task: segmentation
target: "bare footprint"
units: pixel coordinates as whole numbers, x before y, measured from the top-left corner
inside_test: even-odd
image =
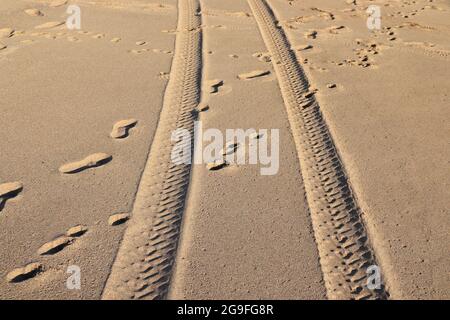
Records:
[[[121,120],[114,124],[112,132],[111,131],[110,135],[112,138],[117,139],[125,138],[129,135],[129,130],[134,127],[137,123],[138,121],[135,119],[129,119],[127,120]]]
[[[116,37],[112,39],[111,38],[110,42],[117,43],[121,41],[121,38],[117,37]]]
[[[91,155],[90,155],[82,160],[75,162],[69,163],[62,166],[59,169],[60,172],[66,174],[71,174],[80,172],[87,169],[97,167],[106,164],[112,160],[112,156],[104,153],[96,153]]]
[[[72,243],[72,239],[70,237],[64,236],[60,236],[52,241],[48,242],[41,246],[38,250],[38,254],[41,255],[52,255],[60,251]]]
[[[264,76],[270,74],[270,71],[256,70],[251,72],[240,74],[238,75],[238,79],[243,80],[247,80],[255,78]]]
[[[2,210],[5,205],[7,200],[15,197],[23,190],[23,186],[22,183],[18,182],[12,182],[8,183],[5,183],[0,185],[0,211]]]
[[[17,268],[13,270],[7,274],[6,279],[8,282],[13,283],[24,281],[33,277],[37,275],[42,270],[42,266],[40,263],[34,262],[36,263],[31,263],[23,267],[19,268]]]

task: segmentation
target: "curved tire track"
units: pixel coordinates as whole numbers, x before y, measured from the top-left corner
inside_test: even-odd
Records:
[[[202,41],[200,7],[198,0],[179,0],[178,27],[175,48],[175,53],[160,118],[136,196],[131,219],[125,232],[124,237],[102,295],[102,299],[162,299],[166,296],[174,262],[190,176],[191,165],[175,165],[171,160],[171,153],[175,142],[171,142],[171,133],[180,127],[189,130],[192,138],[195,115],[194,111],[200,100],[202,58],[201,51]]]
[[[309,83],[293,52],[283,29],[279,25],[273,12],[265,0],[248,0],[265,43],[272,57],[274,68],[276,72],[296,145],[310,210],[323,273],[329,299],[386,299],[388,295],[383,287],[378,290],[371,290],[367,288],[368,275],[365,273],[368,267],[376,264],[374,253],[370,246],[359,208],[350,186],[343,166],[326,123],[314,95],[308,92]]]

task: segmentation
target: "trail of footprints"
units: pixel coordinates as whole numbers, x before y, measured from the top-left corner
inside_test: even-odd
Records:
[[[210,171],[216,171],[226,167],[230,165],[226,158],[236,153],[241,146],[238,142],[234,141],[228,141],[222,149],[220,155],[213,161],[206,164],[207,169]],[[249,143],[251,144],[262,137],[262,134],[255,132],[249,135]]]
[[[392,26],[383,26],[381,31],[372,33],[371,36],[376,38],[381,34],[385,39],[388,44],[377,43],[373,41],[366,41],[359,39],[355,40],[357,46],[354,50],[356,58],[349,58],[339,61],[328,61],[336,66],[355,66],[363,68],[376,68],[375,57],[381,50],[388,48],[397,43],[403,46],[399,49],[420,49],[423,54],[446,59],[450,56],[450,51],[437,48],[435,44],[424,42],[405,42],[398,38],[397,30],[405,28],[417,28],[426,31],[431,31],[437,28],[421,24],[408,19],[427,10],[435,10],[442,11],[445,10],[435,5],[422,5],[416,1],[402,1],[399,3],[386,3],[385,6],[389,8],[386,16],[406,19],[405,22]],[[302,24],[314,21],[319,19],[323,19],[332,21],[335,20],[335,14],[319,8],[310,8],[316,14],[302,15],[281,22],[279,23],[289,29],[300,30],[305,29]],[[347,27],[342,25],[335,25],[321,29],[309,30],[303,33],[305,39],[314,40],[320,37],[332,34],[335,35],[352,30]],[[352,7],[340,10],[345,13],[350,13],[351,16],[366,17],[366,6],[361,6],[358,1],[348,0],[346,3]],[[302,47],[294,48],[294,50],[299,51],[309,50],[313,48],[312,44]],[[326,68],[314,67],[310,64],[310,69],[322,72],[327,70]],[[413,6],[417,7],[405,12],[405,8]],[[306,58],[302,63],[309,64]],[[434,0],[429,0],[430,4]]]
[[[82,41],[81,37],[89,37],[93,39],[106,39],[107,35],[104,33],[98,33],[90,31],[78,30],[67,31],[65,25],[65,21],[48,21],[34,26],[34,30],[27,31],[15,30],[12,28],[0,28],[0,53],[9,53],[8,45],[2,42],[1,40],[18,36],[38,37],[51,40],[64,39],[70,42],[80,42]],[[159,54],[165,54],[170,56],[174,53],[170,50],[157,48],[141,48],[147,46],[150,42],[143,40],[135,41],[135,45],[140,48],[132,48],[127,51],[131,54],[142,54],[148,52]],[[33,8],[24,10],[24,13],[33,19],[37,20],[46,16],[45,11]],[[114,44],[117,44],[123,40],[121,37],[114,36],[109,41]],[[59,7],[68,3],[67,1],[62,1],[56,5],[49,4],[50,9],[51,8]],[[22,44],[29,44],[35,42],[35,39],[24,39],[19,42]],[[161,4],[149,4],[150,7],[166,8],[166,6]],[[167,30],[162,30],[162,32],[170,33],[173,31]],[[19,43],[18,43],[11,45],[16,48]]]
[[[63,250],[79,239],[88,231],[88,227],[83,225],[77,225],[68,229],[66,233],[44,244],[38,249],[37,254],[41,256],[51,256]],[[357,38],[356,42],[358,46],[354,51],[358,59],[350,59],[333,63],[340,66],[345,65],[357,65],[364,68],[368,67],[373,63],[372,56],[377,55],[383,46],[373,42],[365,42]],[[83,159],[62,165],[59,170],[63,175],[80,173],[85,170],[105,165],[112,160],[112,156],[104,153],[96,153],[87,156]],[[39,262],[34,262],[13,270],[7,274],[6,279],[10,283],[20,282],[31,278],[43,271],[45,267]],[[230,165],[225,158],[232,155],[238,151],[241,146],[234,141],[228,141],[217,159],[212,162],[206,164],[206,168],[211,171],[220,170]],[[129,136],[131,130],[139,122],[135,119],[126,119],[115,123],[109,135],[114,139],[123,139]],[[8,200],[17,196],[23,189],[23,185],[19,182],[11,182],[0,185],[0,211]],[[327,20],[335,20],[333,13],[317,8],[311,8],[319,14],[315,15],[298,17],[285,22],[286,27],[296,29],[295,24],[319,18]],[[139,40],[134,43],[140,49],[132,49],[127,51],[134,54],[141,54],[147,52],[172,55],[172,50],[152,49],[147,48],[150,42]],[[312,40],[316,39],[320,32],[324,31],[330,34],[337,34],[346,30],[346,26],[333,26],[320,30],[311,30],[305,33],[304,38]],[[205,81],[205,92],[216,95],[224,85],[224,81],[219,79]],[[255,70],[237,75],[238,80],[250,80],[268,75],[271,71],[265,70]],[[125,223],[130,217],[128,213],[118,213],[110,216],[107,222],[111,226],[116,226]],[[262,62],[272,62],[272,56],[267,52],[257,52],[252,56]],[[53,39],[66,36],[64,32],[57,33],[53,35],[47,32],[33,32],[31,36],[42,36]],[[0,29],[0,39],[22,34],[10,28]],[[48,22],[39,25],[34,29],[53,29],[61,26],[64,22]],[[78,34],[97,39],[103,39],[107,36],[102,33],[95,33],[87,31],[78,31]],[[383,27],[383,33],[387,36],[389,41],[396,41],[396,36],[393,27]],[[33,17],[40,17],[46,14],[36,9],[28,9],[25,13]],[[292,48],[296,51],[304,51],[313,49],[313,45],[306,44]],[[209,110],[209,105],[204,102],[197,105],[196,112],[203,112]],[[314,95],[317,89],[311,89],[302,97],[307,100]],[[250,143],[262,137],[256,133],[250,136]],[[119,37],[115,37],[109,40],[112,43],[118,43],[123,40]],[[69,35],[66,40],[73,41],[80,41],[76,36]],[[160,78],[168,80],[169,74],[161,71]],[[236,13],[236,16],[245,17],[251,17],[251,14]],[[334,83],[328,83],[327,88],[332,89],[338,86]],[[162,32],[176,34],[177,30],[163,30]],[[239,55],[229,54],[230,59],[238,59]],[[206,14],[217,15],[219,12],[202,12]],[[7,47],[0,42],[0,51]]]
[[[61,30],[64,23],[63,21],[51,21],[36,25],[35,30],[28,35],[35,37],[43,37],[47,39],[60,39],[64,38],[72,42],[81,41],[79,36],[86,36],[95,39],[103,39],[107,36],[103,33],[96,33],[89,31],[75,31],[69,34]],[[52,256],[66,249],[88,232],[88,227],[80,224],[70,228],[63,234],[41,245],[37,250],[37,255],[41,257]],[[58,169],[61,175],[72,175],[80,173],[86,170],[103,166],[113,160],[113,156],[105,153],[93,153],[82,159],[64,164]],[[10,283],[17,283],[28,280],[45,271],[45,267],[42,262],[35,261],[12,270],[6,276],[6,281]],[[111,139],[123,139],[129,136],[131,130],[139,122],[135,119],[125,119],[115,123],[109,135]],[[23,189],[22,182],[8,182],[0,185],[0,212],[5,205],[6,201],[17,196]],[[117,226],[126,222],[130,217],[128,213],[118,213],[110,216],[107,222],[109,226]],[[17,31],[11,28],[2,28],[0,32],[0,39],[27,34],[22,31]],[[223,84],[223,80],[212,80],[206,83],[210,94],[218,93],[219,89]],[[239,75],[238,79],[251,79],[266,75],[269,71],[257,71],[251,72]],[[207,164],[207,168],[212,171],[226,167],[228,163],[222,158],[217,160],[213,163]],[[228,142],[221,155],[226,156],[234,153],[240,146],[234,142]],[[24,12],[31,17],[44,17],[45,13],[37,9],[28,9]],[[130,53],[138,54],[151,51],[147,48],[129,50]],[[209,109],[209,105],[201,103],[197,108],[197,112],[203,112]],[[171,50],[153,49],[152,52],[160,54],[173,54]],[[139,47],[146,47],[149,43],[143,40],[138,40],[134,44]],[[116,44],[123,40],[119,37],[113,37],[109,41]],[[8,47],[0,43],[0,50]],[[255,135],[250,139],[258,139],[259,135]],[[57,5],[64,5],[64,1]],[[162,72],[162,77],[166,74]],[[52,33],[53,29],[57,31]]]
[[[88,230],[87,226],[79,224],[72,227],[67,230],[64,235],[61,235],[41,245],[37,251],[38,256],[52,256],[74,243],[77,239],[83,236]],[[98,167],[106,164],[112,160],[112,156],[104,153],[95,153],[79,161],[72,162],[64,165],[59,168],[60,174],[73,174],[81,172],[90,168]],[[44,271],[44,267],[42,263],[38,262],[33,262],[21,267],[17,268],[9,272],[6,276],[7,283],[18,283],[30,279]],[[0,212],[7,200],[15,197],[23,190],[23,186],[21,182],[0,183]],[[129,136],[131,130],[139,121],[135,119],[127,119],[116,122],[113,126],[110,136],[113,139],[123,139]],[[107,222],[109,226],[116,226],[125,223],[129,218],[129,213],[118,213],[110,216]]]

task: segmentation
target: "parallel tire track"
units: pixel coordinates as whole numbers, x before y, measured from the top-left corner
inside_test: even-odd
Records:
[[[162,111],[146,165],[140,182],[133,209],[132,215],[103,293],[102,299],[161,299],[166,296],[174,262],[190,176],[191,165],[176,164],[171,161],[171,152],[175,142],[171,142],[171,133],[180,127],[189,130],[192,138],[195,113],[194,111],[200,100],[202,58],[201,51],[202,41],[200,7],[198,0],[179,0],[178,26],[174,56],[170,78],[166,89]]]
[[[248,0],[265,43],[272,57],[274,68],[276,72],[296,145],[310,210],[323,273],[329,299],[383,299],[388,297],[384,287],[374,290],[367,289],[367,267],[376,264],[373,250],[371,249],[358,205],[354,197],[344,169],[330,133],[319,106],[313,94],[308,94],[309,83],[292,50],[283,29],[279,27],[275,15],[265,0]]]

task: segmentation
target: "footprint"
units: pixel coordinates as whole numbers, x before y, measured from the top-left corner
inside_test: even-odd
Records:
[[[8,182],[10,183],[5,183],[0,185],[0,198],[9,197],[17,195],[23,188],[23,187],[22,183],[18,182]]]
[[[40,263],[34,262],[36,263],[31,263],[23,267],[19,268],[17,268],[13,270],[7,274],[6,279],[8,282],[13,283],[20,282],[31,278],[37,275],[42,270],[42,266]]]
[[[313,46],[309,44],[305,45],[302,45],[295,47],[295,50],[298,51],[303,51],[313,49]]]
[[[303,98],[308,99],[314,96],[318,90],[316,89],[309,89],[308,92],[307,92],[303,94]]]
[[[57,7],[67,4],[68,1],[66,0],[56,0],[52,1],[49,5],[51,7]]]
[[[238,147],[238,143],[234,142],[227,142],[224,148],[223,148],[221,152],[224,156],[232,154],[236,151]]]
[[[60,251],[70,244],[72,243],[72,239],[69,237],[65,236],[61,236],[41,246],[38,250],[38,254],[41,255],[52,255]]]
[[[80,172],[87,169],[97,167],[106,164],[112,160],[112,156],[104,153],[96,153],[91,155],[90,155],[82,160],[75,162],[69,163],[62,166],[59,169],[60,172],[66,174],[71,174]]]
[[[239,58],[239,56],[235,54],[230,54],[229,57],[235,59]]]
[[[108,220],[108,224],[112,226],[120,225],[121,224],[125,222],[129,219],[129,215],[125,213],[120,213],[122,214],[115,214],[110,216]]]
[[[252,55],[252,56],[258,59],[259,61],[264,62],[271,62],[271,56],[268,52],[264,53],[260,52],[258,52]]]
[[[145,45],[148,43],[145,41],[137,41],[135,44],[139,46]]]
[[[37,9],[28,9],[24,11],[24,12],[30,16],[41,16],[45,15],[39,10]]]
[[[136,54],[140,54],[146,51],[142,50],[139,50],[133,49],[134,50],[129,50],[130,53]]]
[[[171,75],[167,72],[160,72],[158,76],[160,79],[165,80],[169,80],[170,76]]]
[[[199,104],[196,109],[197,112],[204,112],[208,110],[209,110],[209,105],[207,103],[203,102]]]
[[[22,183],[18,182],[11,182],[9,183],[5,183],[0,185],[0,211],[3,209],[8,199],[16,197],[23,189],[23,187]]]
[[[222,86],[224,82],[222,81],[224,80],[216,79],[214,80],[207,80],[205,84],[209,91],[209,93],[217,93],[219,89],[218,88]]]
[[[62,25],[66,23],[63,21],[51,21],[53,22],[49,22],[36,26],[35,29],[43,29],[54,28]]]
[[[240,74],[238,75],[238,79],[243,80],[247,80],[255,78],[264,76],[270,74],[270,71],[256,70],[251,72]]]
[[[313,11],[319,12],[318,16],[326,20],[334,20],[335,18],[334,14],[331,12],[315,7],[311,8],[312,12]]]
[[[0,51],[6,49],[7,47],[8,46],[0,42]]]
[[[218,29],[227,28],[223,25],[209,25],[211,26],[206,26],[204,27],[208,27],[212,29]]]
[[[13,36],[14,34],[14,29],[10,28],[4,28],[0,29],[0,38],[9,38]]]
[[[339,26],[333,26],[327,29],[329,33],[335,34],[339,34],[339,30],[342,30],[346,28],[345,26],[341,25]]]
[[[252,17],[252,14],[245,12],[242,11],[238,12],[232,12],[226,13],[226,15],[238,17],[244,18],[248,18]]]
[[[143,5],[144,10],[158,11],[167,10],[172,10],[175,8],[171,5],[168,5],[160,3],[150,3],[144,6]]]
[[[168,29],[164,29],[160,31],[163,33],[165,33],[173,35],[177,33],[177,30],[173,29],[167,30]]]
[[[263,135],[262,133],[254,132],[249,135],[249,139],[254,140],[260,139]]]
[[[116,37],[112,39],[111,38],[110,42],[117,43],[121,41],[121,38],[117,37]]]
[[[81,236],[88,231],[88,228],[86,226],[82,225],[78,225],[73,227],[72,227],[67,230],[66,235],[69,237],[79,237]]]
[[[96,34],[92,36],[92,38],[97,39],[101,39],[105,37],[105,34],[99,33],[100,34]]]
[[[221,169],[227,166],[228,164],[225,160],[221,159],[219,159],[207,164],[207,169],[211,171],[216,171]]]
[[[325,86],[327,86],[327,88],[332,89],[332,88],[336,88],[336,84],[334,83],[329,83]]]
[[[317,33],[318,35],[317,31],[313,30],[314,31],[305,32],[304,34],[305,38],[314,39],[318,38],[317,37]]]
[[[127,120],[121,120],[114,124],[112,132],[110,134],[111,137],[115,139],[119,139],[127,137],[129,133],[129,129],[133,128],[137,123],[138,121],[135,119],[129,119]]]
[[[155,49],[151,50],[155,53],[161,53],[168,54],[172,54],[173,52],[169,50]]]

